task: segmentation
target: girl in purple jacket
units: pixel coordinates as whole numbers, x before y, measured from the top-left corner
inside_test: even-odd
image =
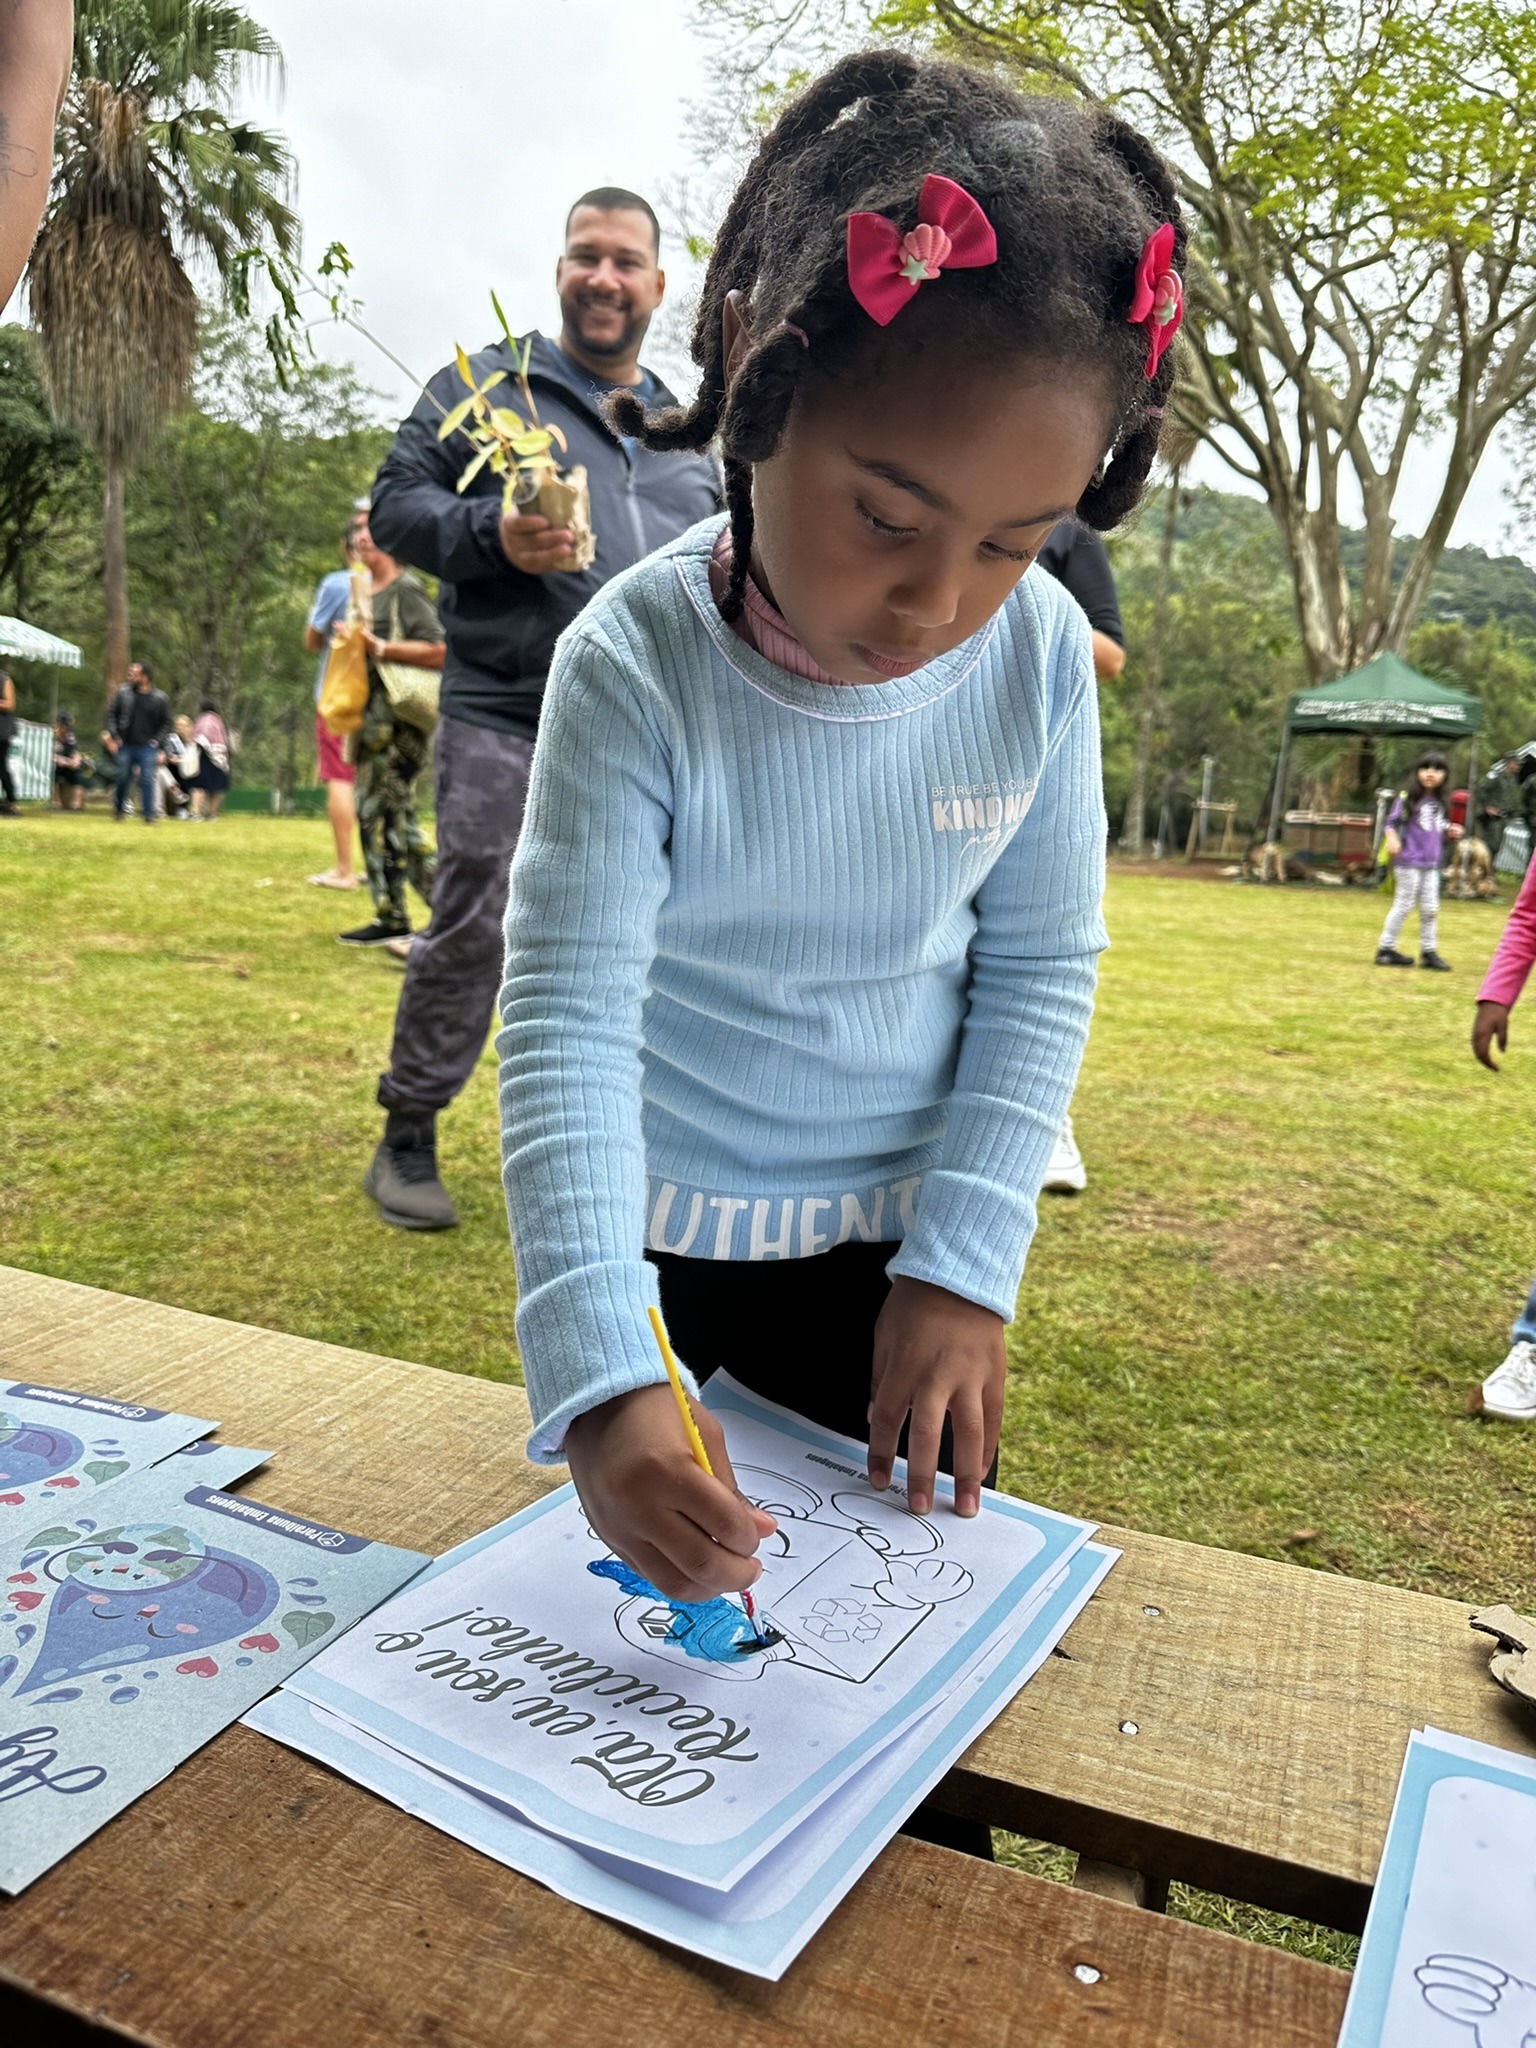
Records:
[[[1428,970],[1451,971],[1436,949],[1440,877],[1446,837],[1459,838],[1460,826],[1448,825],[1441,793],[1449,771],[1446,757],[1436,750],[1422,753],[1405,788],[1389,810],[1383,837],[1394,874],[1394,894],[1375,953],[1375,965],[1407,968],[1413,965],[1412,957],[1397,950],[1397,941],[1410,910],[1417,909],[1419,919],[1419,965]]]

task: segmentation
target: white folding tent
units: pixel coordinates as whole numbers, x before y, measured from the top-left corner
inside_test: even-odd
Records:
[[[45,801],[51,794],[53,766],[52,727],[19,720],[10,747],[10,764],[20,798]],[[7,657],[45,663],[55,667],[80,668],[83,654],[77,645],[10,616],[0,615],[0,659]],[[57,712],[57,689],[55,685],[52,709]]]

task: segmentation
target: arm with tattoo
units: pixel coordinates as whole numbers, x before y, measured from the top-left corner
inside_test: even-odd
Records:
[[[73,25],[71,0],[0,0],[0,306],[11,296],[30,253],[47,196],[52,164],[54,123],[69,79]]]

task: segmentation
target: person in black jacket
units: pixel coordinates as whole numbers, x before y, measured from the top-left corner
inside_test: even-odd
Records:
[[[173,725],[167,696],[153,687],[151,670],[146,662],[136,661],[129,665],[128,680],[118,687],[111,699],[102,738],[118,769],[113,812],[119,823],[125,818],[132,779],[138,776],[142,817],[147,824],[155,823],[157,767],[164,761],[164,745]]]
[[[435,1118],[461,1090],[482,1051],[501,975],[509,867],[519,832],[544,686],[556,638],[604,582],[721,507],[718,475],[711,460],[696,454],[656,454],[609,429],[600,404],[614,388],[632,389],[651,407],[673,396],[638,360],[643,338],[664,291],[656,215],[642,197],[608,186],[583,195],[571,209],[555,278],[563,318],[558,342],[533,335],[528,378],[541,420],[564,433],[563,467],[586,466],[597,557],[586,571],[559,570],[572,536],[537,516],[502,512],[501,482],[484,468],[462,494],[456,488],[472,451],[463,438],[437,439],[441,419],[466,393],[455,366],[435,375],[386,456],[370,492],[370,531],[381,549],[440,580],[438,607],[446,639],[435,766],[437,865],[430,925],[410,946],[387,1070],[377,1086],[387,1125],[363,1182],[387,1222],[407,1229],[442,1229],[458,1221],[436,1165]],[[490,391],[491,402],[527,414],[508,345],[499,341],[470,358],[476,384],[499,369],[507,380]]]

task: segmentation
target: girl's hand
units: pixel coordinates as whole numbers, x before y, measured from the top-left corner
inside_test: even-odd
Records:
[[[1401,850],[1402,842],[1397,832],[1392,827],[1386,827],[1384,833],[1384,839],[1388,852],[1389,858],[1395,860]]]
[[[996,1313],[929,1283],[901,1277],[896,1278],[875,1327],[868,1471],[871,1484],[881,1490],[889,1484],[901,1429],[910,1412],[908,1451],[908,1503],[915,1514],[929,1513],[944,1421],[950,1417],[954,1443],[955,1510],[964,1517],[979,1513],[981,1483],[995,1453],[1001,1423],[1005,1374],[1004,1323]]]
[[[1463,826],[1456,823],[1451,823],[1446,826],[1446,836],[1453,842],[1458,841],[1463,835]]]
[[[1494,1001],[1477,1001],[1471,1040],[1472,1048],[1477,1059],[1492,1071],[1499,1071],[1499,1063],[1492,1056],[1491,1046],[1496,1042],[1501,1051],[1506,1051],[1510,1011],[1509,1006]]]
[[[566,1434],[566,1457],[584,1509],[595,1531],[610,1548],[669,1599],[698,1603],[751,1586],[762,1573],[756,1546],[777,1527],[773,1519],[752,1507],[738,1492],[720,1428],[708,1411],[694,1404],[693,1412],[716,1477],[705,1473],[692,1458],[670,1388],[664,1381],[623,1394],[576,1418]]]

